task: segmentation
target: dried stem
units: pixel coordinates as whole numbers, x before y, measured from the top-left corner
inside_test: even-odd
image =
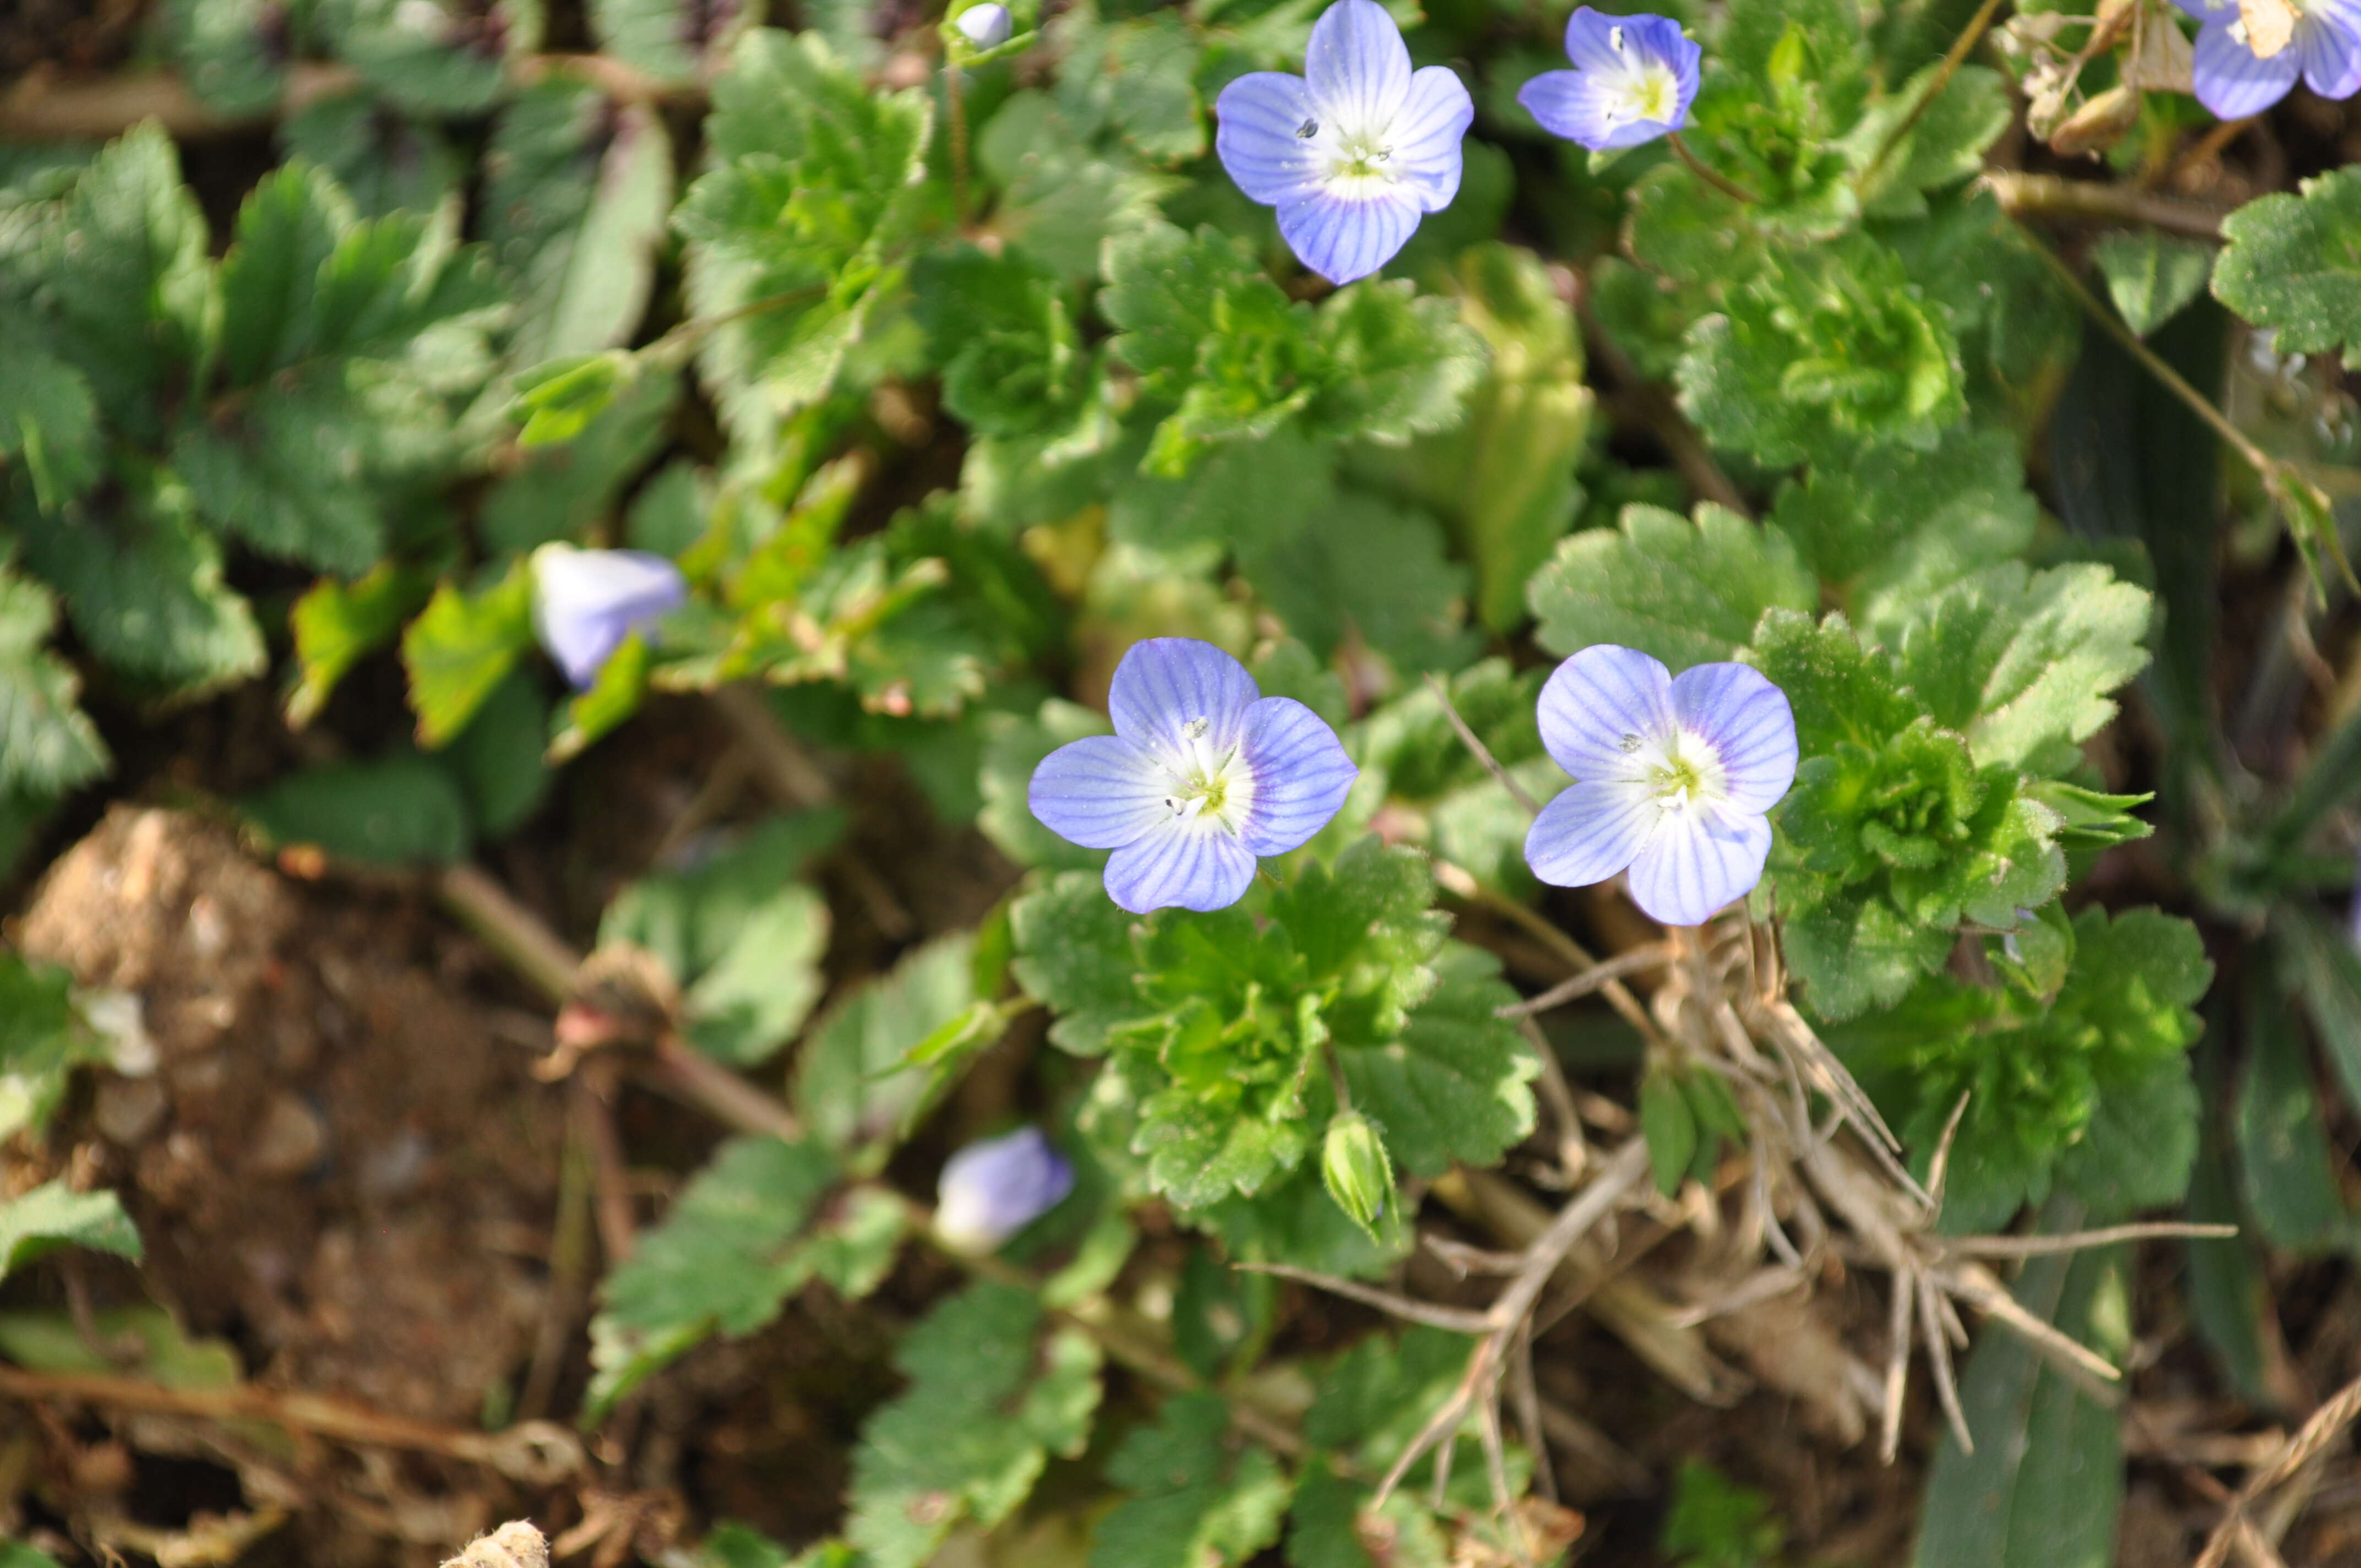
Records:
[[[1741,203],[1751,205],[1759,204],[1761,199],[1745,186],[1715,170],[1697,158],[1677,131],[1668,134],[1667,140],[1678,159],[1699,179],[1717,192]]]
[[[2279,1453],[2246,1480],[2230,1504],[2226,1515],[2210,1537],[2194,1568],[2220,1568],[2234,1546],[2241,1548],[2252,1562],[2255,1547],[2270,1550],[2254,1530],[2250,1513],[2263,1494],[2289,1480],[2334,1443],[2361,1413],[2361,1378],[2356,1378],[2313,1413],[2282,1446]]]
[[[2011,170],[1989,170],[1982,178],[2004,213],[2018,220],[2040,217],[2082,220],[2114,225],[2151,227],[2197,239],[2220,241],[2223,212],[2113,184]]]
[[[1502,1018],[1527,1018],[1580,998],[1604,987],[1609,981],[1636,971],[1663,966],[1673,958],[1669,943],[1653,943],[1631,949],[1601,962],[1533,997],[1496,1009],[1496,1015]]]
[[[1425,677],[1427,685],[1437,699],[1455,733],[1483,766],[1530,817],[1538,817],[1542,807],[1494,756],[1484,742],[1465,721],[1453,702],[1447,687],[1439,676],[1431,672]]]

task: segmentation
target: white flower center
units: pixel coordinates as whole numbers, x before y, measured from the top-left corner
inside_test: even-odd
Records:
[[[1622,68],[1603,83],[1603,117],[1610,126],[1632,121],[1669,123],[1677,112],[1679,82],[1676,74],[1666,61],[1640,58],[1631,50],[1626,28],[1619,25],[1609,28],[1609,42]]]
[[[1183,724],[1179,752],[1164,758],[1170,784],[1162,803],[1181,822],[1214,826],[1235,835],[1243,825],[1256,791],[1253,774],[1235,744],[1217,754],[1209,739],[1210,720],[1200,716]]]
[[[1695,732],[1677,727],[1652,746],[1634,734],[1624,736],[1619,748],[1634,755],[1638,781],[1646,788],[1662,811],[1679,814],[1726,800],[1729,791],[1728,775],[1715,746]]]

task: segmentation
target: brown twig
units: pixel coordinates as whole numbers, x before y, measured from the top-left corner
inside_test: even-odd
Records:
[[[1486,744],[1465,721],[1453,702],[1447,687],[1438,675],[1431,672],[1425,677],[1426,685],[1440,704],[1450,724],[1459,739],[1488,772],[1530,817],[1538,817],[1542,807],[1489,751]]]
[[[2054,175],[2010,170],[1988,170],[1982,179],[2004,212],[2013,218],[2063,218],[2121,226],[2147,226],[2201,240],[2220,241],[2223,211],[2100,181],[2069,180]]]
[[[1856,188],[1865,192],[1872,188],[1889,159],[1946,91],[1954,74],[1986,32],[1997,10],[2001,0],[1984,0],[1936,68],[1935,73],[1901,120],[1889,130],[1856,183]]]
[[[1653,943],[1629,949],[1613,958],[1606,959],[1537,995],[1496,1010],[1496,1015],[1502,1018],[1528,1018],[1586,996],[1625,975],[1643,970],[1661,967],[1673,958],[1669,943]]]

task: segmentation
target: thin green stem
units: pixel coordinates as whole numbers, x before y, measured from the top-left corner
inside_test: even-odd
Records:
[[[944,68],[950,147],[954,191],[955,217],[959,227],[964,231],[970,217],[969,161],[969,140],[960,69],[956,63],[947,62]]]
[[[1747,188],[1713,170],[1698,159],[1676,130],[1668,134],[1667,139],[1675,154],[1697,177],[1718,192],[1745,204],[1760,204],[1760,198]]]
[[[1872,189],[1888,161],[1948,87],[1949,81],[1988,29],[1999,7],[2000,0],[1984,0],[1938,66],[1936,71],[1907,113],[1887,133],[1856,183],[1857,190]]]

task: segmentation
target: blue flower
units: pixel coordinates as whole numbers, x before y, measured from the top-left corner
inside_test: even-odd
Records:
[[[1032,774],[1028,800],[1035,817],[1063,838],[1086,848],[1114,850],[1104,874],[1107,893],[1119,906],[1137,915],[1169,906],[1208,912],[1235,903],[1252,882],[1257,856],[1286,853],[1309,840],[1338,812],[1358,773],[1332,729],[1306,706],[1287,697],[1264,697],[1242,664],[1218,648],[1194,639],[1165,638],[1137,641],[1125,655],[1111,684],[1110,709],[1116,734],[1079,740],[1050,753]]]
[[[1537,706],[1541,734],[1549,754],[1576,781],[1545,807],[1529,830],[1525,856],[1543,881],[1565,887],[1598,883],[1628,869],[1631,895],[1644,912],[1665,925],[1698,925],[1759,883],[1773,837],[1764,814],[1784,795],[1796,772],[1798,751],[1792,710],[1785,695],[1756,670],[1732,663],[1703,663],[1672,678],[1664,663],[1636,650],[1601,643],[1565,660],[1545,685]]]
[[[2346,99],[2361,88],[2361,6],[2353,0],[2251,0],[2244,8],[2235,0],[2175,0],[2202,25],[2193,50],[2194,94],[2206,108],[2224,120],[2257,115],[2284,98],[2301,76],[2316,94],[2332,99]]]
[[[592,685],[604,663],[631,633],[643,630],[686,599],[686,585],[676,566],[661,556],[637,551],[582,550],[555,543],[534,552],[534,622],[541,642],[574,686],[580,690]]]
[[[1064,1199],[1074,1185],[1074,1169],[1037,1127],[1028,1125],[1001,1137],[972,1144],[956,1153],[945,1165],[939,1179],[935,1223],[936,1232],[957,1247],[972,1252],[991,1252]]]
[[[1007,41],[1012,33],[1012,18],[1006,5],[988,2],[975,5],[961,12],[954,19],[954,25],[964,38],[979,50],[990,50]]]
[[[1683,36],[1678,23],[1661,15],[1609,16],[1586,5],[1577,9],[1567,23],[1565,47],[1575,70],[1543,72],[1527,82],[1517,98],[1546,130],[1596,151],[1631,148],[1681,128],[1698,88],[1701,48]]]
[[[1399,28],[1376,0],[1338,0],[1313,25],[1302,76],[1257,71],[1234,80],[1217,98],[1217,152],[1233,180],[1252,201],[1277,208],[1281,235],[1304,264],[1339,286],[1375,272],[1402,248],[1426,213],[1440,211],[1453,201],[1462,177],[1462,139],[1473,119],[1473,101],[1455,72],[1439,65],[1413,71]]]

